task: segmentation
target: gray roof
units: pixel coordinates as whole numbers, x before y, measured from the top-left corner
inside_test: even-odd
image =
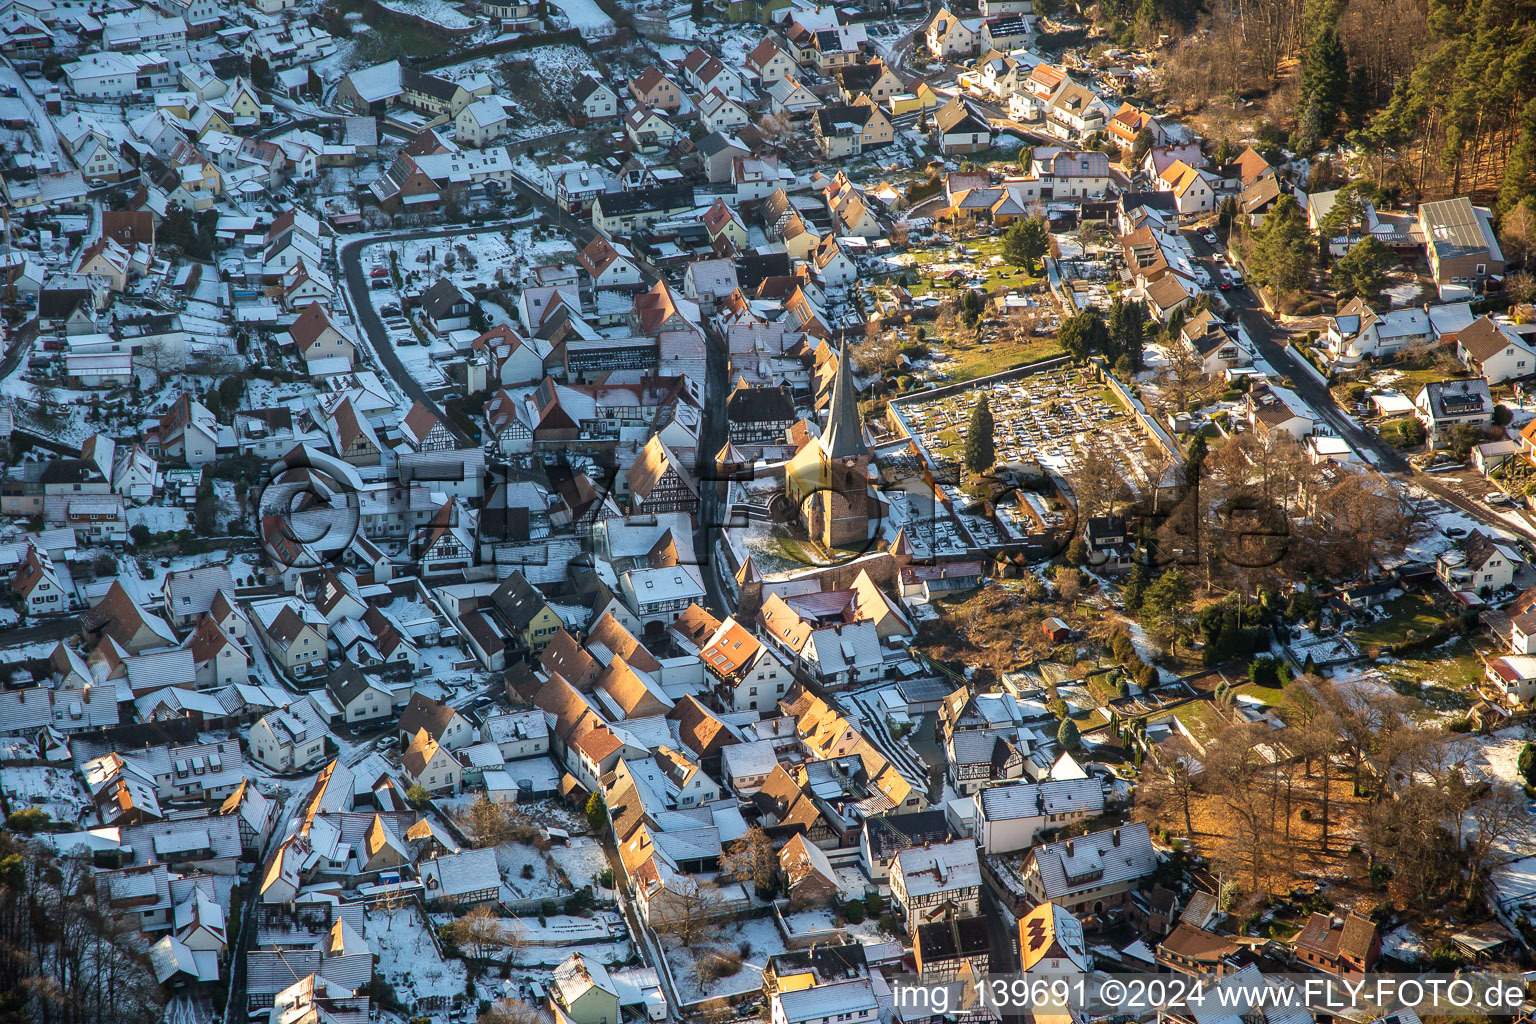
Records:
[[[1486,211],[1473,206],[1467,197],[1459,197],[1420,205],[1420,216],[1428,244],[1433,247],[1440,258],[1444,259],[1486,251],[1491,258],[1502,259],[1502,254]]]
[[[326,683],[326,689],[342,709],[352,702],[356,697],[377,684],[367,676],[355,664],[345,663],[329,674]]]
[[[1065,779],[1034,783],[1005,784],[984,789],[979,793],[980,812],[985,819],[994,821],[1087,811],[1095,813],[1103,809],[1103,790],[1100,781],[1092,777],[1081,779]]]
[[[1047,900],[1053,900],[1086,888],[1098,888],[1132,881],[1152,873],[1160,859],[1152,844],[1146,823],[1133,823],[1128,825],[1037,847],[1031,853]]]

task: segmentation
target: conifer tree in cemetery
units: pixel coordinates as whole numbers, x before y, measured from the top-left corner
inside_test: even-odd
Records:
[[[983,473],[991,469],[995,463],[994,420],[987,396],[981,396],[974,405],[965,440],[964,459],[967,470],[973,473]]]

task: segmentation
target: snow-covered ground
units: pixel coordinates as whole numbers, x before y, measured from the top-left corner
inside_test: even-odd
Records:
[[[456,6],[441,0],[380,0],[382,7],[401,13],[411,15],[451,30],[464,30],[473,28],[482,23],[480,19],[467,16]]]
[[[585,39],[597,39],[611,37],[615,31],[614,23],[593,0],[553,0],[552,6],[559,8],[565,15],[571,27],[577,29]]]
[[[411,904],[392,915],[380,912],[371,912],[365,923],[365,936],[377,956],[376,973],[393,984],[399,998],[409,1007],[416,998],[431,996],[451,997],[464,991],[465,969],[463,961],[442,959],[428,931],[430,924],[424,920],[415,905]]]
[[[0,770],[0,788],[6,795],[12,813],[30,806],[41,807],[56,821],[87,824],[84,819],[91,811],[90,798],[75,773],[65,767],[27,766],[8,766]]]
[[[549,856],[532,845],[520,843],[504,844],[496,846],[496,858],[503,880],[505,897],[512,900],[557,899],[570,895],[573,890],[562,885]]]
[[[728,921],[718,934],[694,951],[676,943],[664,943],[665,954],[678,990],[678,997],[686,1004],[708,998],[725,998],[761,990],[763,969],[769,956],[784,952],[786,948],[776,925],[770,917]],[[747,951],[740,970],[731,976],[706,980],[699,977],[699,963],[714,952],[740,955],[743,949]]]
[[[609,866],[601,845],[595,840],[585,835],[571,838],[569,846],[553,845],[548,852],[550,858],[565,875],[573,887],[578,888],[591,884],[595,891],[602,892],[601,885],[596,879]]]

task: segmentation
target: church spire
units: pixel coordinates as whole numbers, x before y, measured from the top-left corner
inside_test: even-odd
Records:
[[[857,394],[853,381],[845,338],[840,341],[838,356],[838,368],[832,391],[826,430],[821,439],[822,449],[828,459],[852,458],[869,454],[863,438],[857,402]]]

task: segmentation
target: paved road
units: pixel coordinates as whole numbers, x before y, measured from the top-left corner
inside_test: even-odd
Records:
[[[1262,355],[1275,371],[1289,376],[1292,388],[1323,419],[1331,430],[1367,456],[1384,476],[1419,487],[1483,524],[1519,534],[1536,542],[1536,531],[1527,520],[1518,524],[1458,490],[1435,475],[1419,472],[1407,458],[1373,431],[1367,430],[1340,408],[1330,390],[1319,383],[1288,343],[1291,333],[1277,324],[1264,308],[1251,288],[1229,290],[1223,296]],[[1219,250],[1201,239],[1191,228],[1184,233],[1215,281],[1219,278],[1212,256]],[[1311,321],[1294,325],[1299,329]]]
[[[409,397],[424,404],[436,414],[454,435],[461,447],[474,447],[478,444],[448,417],[420,383],[406,370],[395,349],[394,343],[373,306],[368,281],[363,272],[360,260],[361,249],[373,244],[444,238],[497,230],[506,225],[498,222],[457,228],[419,231],[390,236],[386,239],[366,238],[344,242],[337,254],[351,300],[355,319],[365,330],[382,367]]]
[[[42,619],[33,624],[5,632],[0,635],[6,645],[11,646],[64,639],[78,634],[81,628],[79,616],[70,616]]]
[[[32,125],[41,145],[51,153],[61,170],[75,169],[75,163],[64,149],[52,119],[47,113],[42,102],[37,97],[32,88],[32,83],[19,73],[9,58],[0,57],[9,73],[0,77],[17,87],[17,97],[27,108],[32,121]]]

